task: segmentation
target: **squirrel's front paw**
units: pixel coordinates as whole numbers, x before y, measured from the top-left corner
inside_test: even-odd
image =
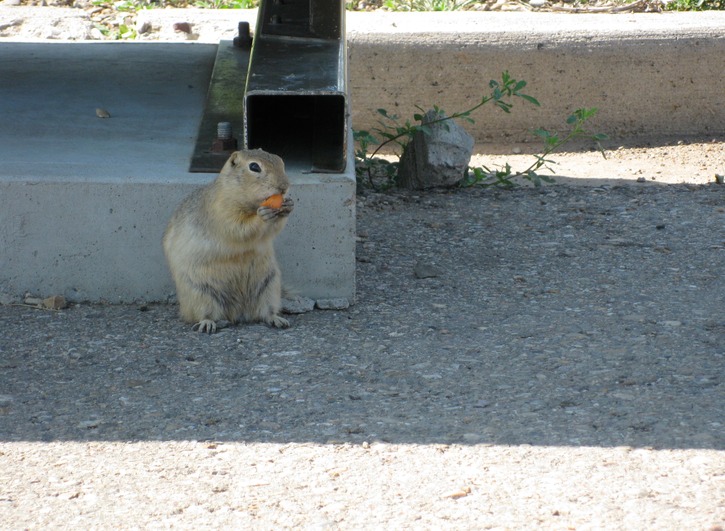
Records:
[[[294,207],[294,201],[290,198],[285,198],[280,209],[280,215],[288,215],[293,211]]]
[[[257,215],[265,221],[271,221],[278,217],[279,213],[279,209],[275,209],[267,206],[262,206],[257,209]]]
[[[286,217],[291,213],[294,207],[294,203],[292,199],[286,198],[279,209],[277,209],[267,206],[260,206],[257,211],[257,214],[265,221],[271,221],[279,217]]]

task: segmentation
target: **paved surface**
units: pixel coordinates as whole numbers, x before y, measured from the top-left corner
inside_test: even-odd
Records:
[[[452,193],[362,194],[359,201],[358,304],[346,311],[318,311],[291,317],[292,327],[282,332],[255,325],[234,327],[212,336],[194,334],[177,319],[174,306],[76,306],[56,313],[19,306],[0,306],[0,528],[116,527],[369,529],[373,528],[466,529],[717,529],[725,524],[724,328],[722,266],[725,249],[725,189],[721,186],[666,186],[644,183],[505,192],[465,190]]]

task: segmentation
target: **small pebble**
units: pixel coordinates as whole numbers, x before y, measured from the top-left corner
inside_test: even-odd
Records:
[[[300,314],[312,311],[315,306],[315,301],[312,299],[304,297],[298,297],[291,299],[282,299],[282,309],[283,313],[292,314]]]
[[[174,31],[183,33],[190,34],[192,30],[191,28],[191,24],[187,22],[181,22],[173,24],[173,27]]]
[[[41,306],[43,303],[43,299],[36,297],[30,296],[26,296],[24,300],[25,305],[37,306]]]
[[[433,265],[421,262],[417,262],[414,267],[413,272],[414,276],[419,279],[431,278],[438,277],[441,273],[441,271]]]
[[[67,308],[68,306],[66,299],[63,296],[57,295],[46,298],[42,302],[42,306],[45,308],[55,310],[59,310]]]
[[[470,494],[472,490],[470,487],[467,486],[455,491],[453,491],[443,495],[442,498],[458,499],[466,496]]]
[[[341,310],[349,308],[349,303],[348,299],[344,298],[337,298],[333,299],[318,299],[315,304],[316,308],[323,310]]]

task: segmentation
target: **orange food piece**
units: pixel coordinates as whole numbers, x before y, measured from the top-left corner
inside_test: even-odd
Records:
[[[275,209],[280,209],[282,205],[283,201],[283,196],[280,194],[274,194],[262,202],[260,206],[266,206]]]

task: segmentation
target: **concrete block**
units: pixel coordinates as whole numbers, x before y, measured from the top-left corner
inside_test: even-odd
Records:
[[[90,44],[34,44],[4,43],[0,48],[0,161],[0,292],[12,298],[28,292],[41,296],[62,295],[70,301],[164,301],[172,297],[174,288],[162,253],[161,236],[173,211],[186,194],[215,177],[211,174],[192,174],[187,172],[216,50],[215,45],[94,43]],[[354,298],[354,269],[355,191],[354,164],[346,174],[307,174],[298,168],[288,168],[296,208],[278,241],[278,257],[285,280],[299,295],[314,298]],[[99,119],[94,111],[99,107],[109,110],[111,118]]]

